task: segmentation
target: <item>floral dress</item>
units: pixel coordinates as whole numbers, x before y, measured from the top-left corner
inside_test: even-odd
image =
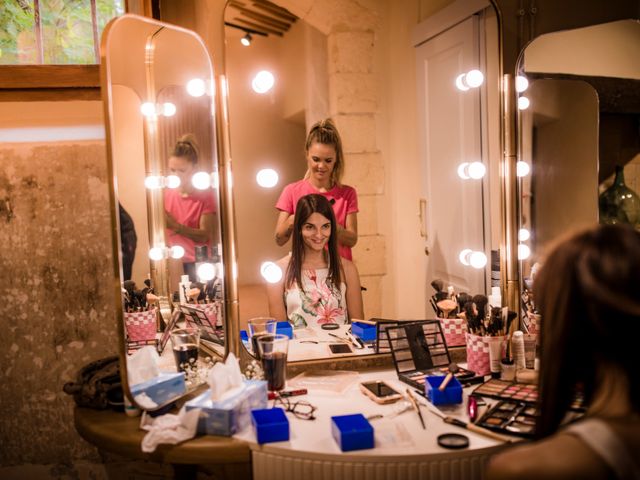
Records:
[[[345,283],[340,283],[340,291],[327,285],[328,268],[303,270],[301,279],[304,288],[304,292],[300,290],[296,284],[285,290],[284,297],[288,318],[295,328],[313,327],[328,323],[342,324],[347,322],[346,287]]]

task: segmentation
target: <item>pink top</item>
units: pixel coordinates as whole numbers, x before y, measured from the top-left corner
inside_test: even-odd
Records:
[[[179,223],[191,228],[200,228],[200,219],[202,215],[216,212],[214,196],[211,190],[207,191],[196,191],[184,197],[177,189],[166,189],[164,192],[164,206],[166,211]],[[168,247],[179,245],[185,249],[185,254],[182,260],[184,263],[195,262],[195,247],[201,245],[211,245],[211,242],[207,243],[197,243],[191,239],[167,229],[166,232]]]
[[[358,212],[357,195],[355,189],[347,185],[337,185],[327,192],[320,192],[307,181],[305,179],[289,184],[285,187],[276,204],[277,209],[291,214],[295,214],[295,208],[300,198],[309,194],[319,194],[325,196],[327,199],[336,201],[332,204],[337,223],[343,227],[346,227],[346,219],[348,214]],[[352,255],[351,248],[339,244],[338,247],[340,256],[352,260]]]

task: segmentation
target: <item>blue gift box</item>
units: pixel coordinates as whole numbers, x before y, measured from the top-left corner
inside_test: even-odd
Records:
[[[287,335],[291,340],[293,337],[293,328],[291,324],[287,321],[280,321],[282,322],[277,322],[276,327],[276,334],[282,334]]]
[[[427,376],[425,384],[425,394],[434,405],[451,404],[455,404],[462,403],[462,387],[459,381],[454,376],[444,390],[445,391],[440,391],[438,388],[446,376]]]
[[[271,408],[269,409],[251,410],[252,422],[258,443],[261,444],[273,442],[285,441],[289,440],[290,435],[289,430],[289,423],[284,411],[282,408]]]
[[[172,401],[186,392],[185,373],[183,372],[176,373],[172,372],[162,372],[157,376],[146,381],[130,386],[131,392],[134,398],[143,393],[159,406],[161,406],[170,401]]]
[[[267,382],[260,380],[246,380],[241,390],[227,398],[217,401],[211,400],[211,392],[208,388],[204,393],[185,403],[187,411],[196,408],[201,409],[198,421],[198,433],[203,434],[230,436],[242,430],[250,424],[251,418],[251,410],[267,408]]]
[[[373,428],[367,419],[361,414],[335,416],[331,417],[332,423],[332,435],[340,447],[342,451],[348,451],[364,449],[369,449],[374,447],[374,433]]]
[[[363,341],[372,341],[376,340],[377,332],[377,326],[375,325],[368,324],[356,322],[353,322],[351,327],[353,335],[357,336]]]

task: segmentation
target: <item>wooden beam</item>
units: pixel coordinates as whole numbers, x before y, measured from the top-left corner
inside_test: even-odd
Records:
[[[76,88],[100,88],[99,65],[2,65],[0,69],[0,89],[13,89]]]
[[[290,24],[274,18],[254,11],[244,7],[231,0],[230,5],[243,14],[250,18],[267,24],[275,28],[287,31],[290,27]]]
[[[283,32],[273,29],[266,27],[262,25],[251,22],[241,17],[235,17],[234,20],[238,22],[246,25],[253,29],[261,30],[278,36],[283,36]]]
[[[282,18],[286,21],[293,23],[298,19],[294,14],[283,8],[266,1],[254,0],[253,2],[253,6],[259,9],[267,11],[271,14],[278,17]]]

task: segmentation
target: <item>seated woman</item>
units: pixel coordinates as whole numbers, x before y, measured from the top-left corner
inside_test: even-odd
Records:
[[[268,294],[270,314],[278,320],[288,320],[295,328],[318,327],[327,323],[347,323],[349,318],[364,319],[363,306],[359,276],[355,265],[350,261],[339,256],[337,245],[337,233],[335,216],[330,203],[325,196],[317,194],[303,196],[297,203],[293,227],[292,253],[278,262],[284,274],[280,282],[268,285]]]
[[[626,479],[640,479],[640,374],[636,352],[640,329],[640,233],[628,226],[606,225],[577,234],[555,248],[546,260],[534,283],[534,296],[542,318],[542,348],[540,384],[541,399],[536,431],[541,441],[516,447],[499,454],[490,460],[487,477],[491,479]],[[576,391],[581,390],[589,407],[583,419],[566,426],[560,426]]]

